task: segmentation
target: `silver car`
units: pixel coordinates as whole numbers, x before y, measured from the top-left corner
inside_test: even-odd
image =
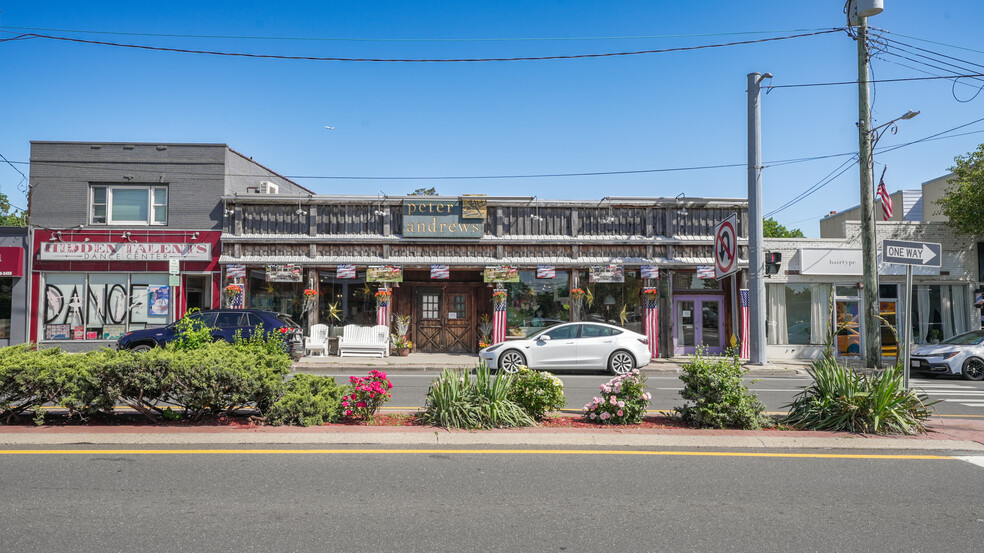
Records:
[[[945,340],[938,344],[922,345],[913,349],[910,363],[911,371],[926,375],[960,375],[969,380],[979,381],[984,379],[984,330],[976,330],[958,335]]]
[[[478,354],[489,366],[496,367],[508,373],[514,373],[523,365],[535,370],[549,369],[574,369],[607,370],[616,375],[624,374],[635,368],[647,365],[651,359],[647,336],[605,323],[584,322],[562,324],[543,329],[522,339],[510,340],[482,349]]]

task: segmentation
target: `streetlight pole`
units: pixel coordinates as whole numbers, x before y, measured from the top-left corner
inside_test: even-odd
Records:
[[[750,338],[749,345],[750,363],[757,365],[767,364],[766,343],[766,322],[765,315],[766,305],[764,275],[764,266],[765,262],[763,230],[761,132],[760,97],[761,82],[767,78],[772,78],[771,74],[748,73],[747,77],[748,129],[748,204],[749,281],[749,321]]]
[[[881,367],[881,354],[877,275],[877,259],[872,180],[872,168],[873,164],[870,123],[868,54],[867,41],[867,17],[857,16],[857,23],[859,122],[860,203],[863,281],[862,304],[865,350],[865,363],[868,368]]]

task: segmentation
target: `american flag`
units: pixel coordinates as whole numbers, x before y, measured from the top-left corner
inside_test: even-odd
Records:
[[[741,326],[742,332],[741,336],[740,357],[746,359],[750,358],[750,332],[749,309],[749,289],[740,289],[741,316]]]
[[[336,272],[336,277],[342,279],[352,279],[356,278],[356,269],[355,265],[349,264],[341,264],[337,265]]]
[[[893,205],[891,197],[887,190],[884,181],[884,170],[883,172],[878,187],[877,192],[882,204],[883,220],[886,221],[891,219],[893,212]]]
[[[698,279],[711,279],[715,278],[715,270],[713,266],[698,266],[696,270],[696,275]]]
[[[230,308],[237,309],[244,309],[244,302],[245,284],[239,284],[239,292],[231,298],[230,304]]]
[[[507,321],[507,301],[497,301],[493,300],[494,307],[493,328],[493,332],[492,341],[494,345],[505,341]]]
[[[246,274],[246,266],[243,264],[230,264],[226,266],[226,277],[230,279],[237,278],[245,278]]]
[[[657,299],[645,299],[645,330],[648,341],[649,350],[653,357],[658,357],[658,314]]]
[[[551,265],[537,265],[536,279],[552,279],[556,277],[555,266]]]
[[[381,325],[389,327],[390,311],[390,302],[388,302],[384,305],[377,305],[377,325]]]
[[[449,279],[449,265],[431,265],[431,279]]]
[[[659,279],[659,270],[657,266],[643,265],[641,268],[641,278],[646,279]]]

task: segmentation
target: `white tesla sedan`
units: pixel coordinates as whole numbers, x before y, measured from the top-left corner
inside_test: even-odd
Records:
[[[523,365],[535,370],[549,369],[574,369],[607,370],[616,375],[625,374],[633,369],[647,365],[651,359],[647,336],[604,323],[582,322],[556,325],[530,335],[523,339],[510,340],[482,349],[478,354],[489,366],[496,367],[508,373],[514,373]]]
[[[912,371],[927,375],[962,375],[965,379],[978,381],[984,379],[984,330],[977,330],[957,335],[945,340],[938,344],[922,345],[914,348],[910,358],[910,364]]]

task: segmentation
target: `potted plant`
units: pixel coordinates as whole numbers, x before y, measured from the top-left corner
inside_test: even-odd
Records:
[[[413,346],[412,342],[405,336],[394,334],[392,336],[393,346],[396,350],[399,356],[408,356]]]
[[[390,290],[383,288],[375,292],[375,298],[377,307],[383,307],[389,305],[392,294]]]
[[[939,329],[931,329],[928,334],[928,339],[929,343],[936,344],[940,342],[942,335]]]

